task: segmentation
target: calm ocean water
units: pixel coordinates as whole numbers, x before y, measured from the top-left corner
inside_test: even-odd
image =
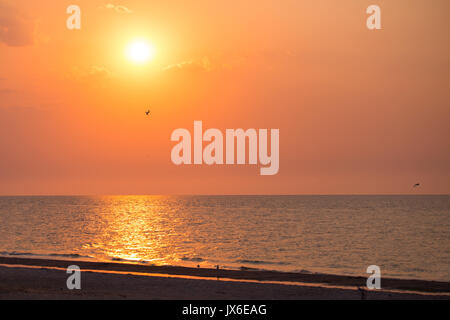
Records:
[[[230,268],[246,267],[251,268],[367,276],[366,269],[372,263],[381,267],[382,276],[450,281],[450,196],[98,196],[75,196],[71,197],[0,197],[0,254],[104,260],[131,261],[160,265],[166,264],[210,267],[217,264]]]

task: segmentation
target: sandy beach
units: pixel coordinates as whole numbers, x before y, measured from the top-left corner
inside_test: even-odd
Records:
[[[450,284],[445,282],[392,279],[382,279],[382,290],[372,291],[364,290],[364,298],[358,287],[364,287],[365,278],[330,275],[290,273],[267,271],[199,269],[194,268],[163,266],[153,266],[119,263],[35,259],[0,257],[0,299],[173,299],[177,300],[228,299],[260,299],[264,300],[279,299],[287,300],[316,299],[450,299]],[[67,277],[66,268],[73,264],[80,266],[82,273],[81,290],[68,290],[66,286]]]

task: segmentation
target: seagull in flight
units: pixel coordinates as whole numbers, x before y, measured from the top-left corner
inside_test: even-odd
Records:
[[[420,185],[420,183],[417,183],[413,185],[413,188],[419,187]]]
[[[150,115],[150,110],[148,110],[144,113],[148,116]]]

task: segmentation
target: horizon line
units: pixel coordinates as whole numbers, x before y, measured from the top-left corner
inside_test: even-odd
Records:
[[[182,193],[160,194],[157,193],[153,194],[142,194],[138,193],[134,194],[130,193],[121,194],[117,194],[113,193],[114,194],[0,194],[0,197],[47,197],[66,197],[70,196],[74,197],[107,196],[450,196],[450,193],[418,193],[414,194],[410,193],[291,193],[269,194],[256,194],[248,193],[236,194],[230,193],[214,194],[200,193],[196,194]]]

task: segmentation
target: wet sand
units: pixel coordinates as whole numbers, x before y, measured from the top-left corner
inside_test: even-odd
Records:
[[[185,299],[193,300],[228,299],[363,299],[450,299],[450,283],[432,281],[393,279],[382,278],[382,290],[361,292],[356,288],[365,286],[366,278],[318,274],[288,273],[271,271],[237,270],[223,270],[166,266],[151,266],[123,263],[33,259],[9,257],[0,257],[0,299],[174,299],[178,300]],[[81,290],[68,290],[66,286],[67,277],[66,268],[74,264],[81,268]],[[398,292],[398,290],[407,290],[410,292]]]

